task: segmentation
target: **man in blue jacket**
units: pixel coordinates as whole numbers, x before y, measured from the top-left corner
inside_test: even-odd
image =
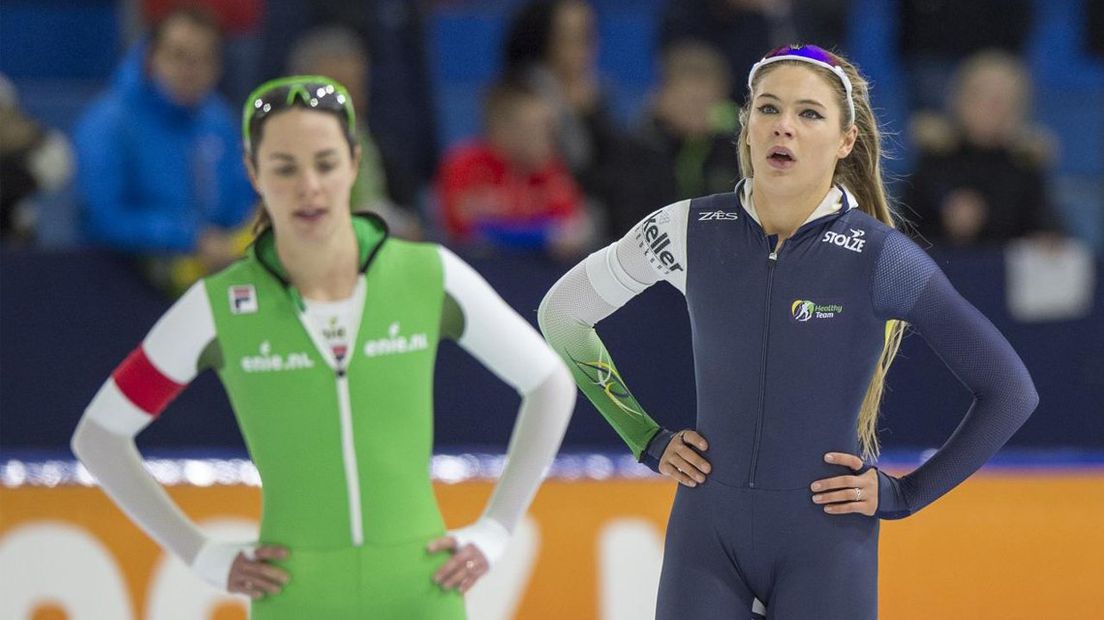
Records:
[[[83,204],[82,222],[85,239],[91,244],[145,257],[162,257],[194,253],[206,267],[214,269],[233,259],[237,252],[229,230],[244,223],[256,198],[243,166],[237,122],[226,102],[213,90],[221,72],[221,32],[212,16],[196,10],[177,10],[166,16],[144,41],[133,47],[115,73],[110,89],[92,104],[74,131],[78,160],[78,186]]]

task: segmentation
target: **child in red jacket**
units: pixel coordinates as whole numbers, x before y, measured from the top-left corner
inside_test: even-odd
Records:
[[[581,191],[556,152],[555,141],[555,121],[551,108],[539,95],[523,86],[502,82],[491,89],[484,103],[486,137],[458,147],[446,156],[438,175],[437,188],[447,233],[454,243],[542,249],[561,255],[578,253],[584,249],[590,234]]]

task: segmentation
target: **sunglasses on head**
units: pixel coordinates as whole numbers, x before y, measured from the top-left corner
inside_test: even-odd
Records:
[[[243,139],[246,149],[250,148],[252,130],[268,115],[298,105],[306,108],[337,112],[345,115],[351,133],[355,133],[355,113],[352,106],[351,96],[343,85],[327,77],[314,75],[278,78],[262,84],[249,95],[243,108],[242,125]]]
[[[748,88],[751,92],[755,75],[759,69],[768,64],[775,62],[789,60],[804,62],[816,65],[829,70],[839,78],[844,86],[851,123],[855,122],[855,111],[852,90],[852,84],[842,67],[838,58],[826,50],[814,45],[780,47],[771,51],[753,66],[748,77]]]

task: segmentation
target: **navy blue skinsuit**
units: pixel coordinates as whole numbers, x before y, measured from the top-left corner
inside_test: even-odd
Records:
[[[705,484],[692,488],[680,485],[670,517],[657,608],[657,619],[751,619],[753,597],[765,603],[770,620],[865,619],[877,616],[877,547],[879,519],[858,514],[830,515],[812,501],[811,482],[854,472],[822,460],[829,451],[861,454],[856,433],[858,412],[883,345],[887,319],[902,319],[912,324],[977,399],[946,445],[919,469],[899,479],[879,471],[879,518],[899,518],[912,514],[968,477],[999,449],[1032,412],[1038,401],[1030,376],[1009,344],[980,313],[960,297],[931,259],[905,236],[855,208],[847,193],[841,211],[805,224],[774,253],[775,241],[742,209],[738,191],[692,200],[688,214],[686,296],[692,329],[697,389],[697,428],[708,441],[711,471]],[[664,429],[650,443],[643,461],[655,466],[672,434]],[[740,214],[735,220],[704,216],[718,211]]]

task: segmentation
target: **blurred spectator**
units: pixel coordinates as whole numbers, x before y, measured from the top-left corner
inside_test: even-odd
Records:
[[[142,24],[155,24],[161,21],[175,9],[182,6],[202,7],[217,18],[223,37],[222,52],[225,58],[223,74],[219,83],[219,89],[230,102],[237,103],[243,101],[258,83],[258,58],[261,52],[260,43],[261,20],[266,8],[266,0],[141,0]]]
[[[367,47],[371,64],[370,102],[364,102],[369,115],[362,120],[368,125],[386,165],[388,194],[400,205],[418,205],[437,168],[438,150],[434,96],[427,53],[425,25],[432,3],[407,0],[281,0],[268,2],[265,9],[260,74],[266,80],[284,74],[289,41],[296,41],[302,34],[316,27],[339,24],[356,32]]]
[[[239,254],[244,242],[232,230],[245,222],[255,198],[243,165],[238,125],[231,107],[213,91],[221,70],[220,33],[213,17],[195,8],[173,11],[155,27],[148,38],[130,51],[116,72],[112,86],[87,111],[74,131],[78,162],[78,188],[83,206],[82,221],[86,238],[92,244],[144,258],[156,282],[176,292],[204,273],[223,267]],[[195,252],[195,261],[178,261],[179,256]]]
[[[983,50],[998,49],[1018,54],[1023,50],[1033,19],[1032,0],[1003,0],[999,2],[948,0],[901,0],[898,5],[899,27],[899,49],[907,69],[910,83],[910,99],[914,109],[941,109],[944,105],[948,82],[955,67],[964,59]]]
[[[28,244],[34,241],[36,215],[30,199],[38,191],[58,191],[70,178],[73,171],[72,151],[68,141],[61,132],[45,128],[24,114],[20,108],[15,88],[4,76],[0,74],[0,240],[5,244]]]
[[[354,102],[361,149],[360,170],[351,194],[352,209],[357,210],[370,210],[379,214],[385,219],[394,235],[408,239],[422,238],[422,228],[414,211],[408,207],[396,205],[387,192],[386,161],[382,159],[368,126],[371,76],[369,54],[359,35],[350,29],[334,25],[320,27],[306,33],[294,45],[289,56],[288,69],[289,74],[326,76],[336,80],[347,88]]]
[[[720,51],[726,59],[732,76],[730,96],[741,105],[746,97],[746,78],[753,64],[759,60],[772,48],[792,43],[796,40],[796,33],[792,18],[789,0],[671,0],[664,11],[659,35],[660,49],[665,48],[673,43],[689,39],[700,40]]]
[[[437,182],[447,232],[453,243],[501,248],[541,249],[561,258],[575,255],[587,248],[591,235],[583,207],[583,198],[569,172],[557,155],[555,141],[555,118],[552,109],[543,98],[524,85],[506,82],[493,86],[486,99],[484,108],[486,139],[455,148],[444,159]]]
[[[738,108],[728,97],[731,82],[729,69],[721,53],[704,43],[690,40],[671,44],[663,53],[659,88],[646,117],[628,145],[620,167],[609,172],[617,187],[610,215],[608,237],[620,237],[635,223],[654,210],[679,200],[732,190],[738,175],[737,150],[733,142],[737,133]]]
[[[509,79],[526,84],[546,99],[557,117],[558,132],[556,140],[560,152],[569,168],[588,196],[604,204],[609,202],[609,183],[600,171],[611,164],[620,149],[621,133],[610,114],[607,101],[601,90],[596,66],[597,46],[596,19],[593,8],[584,0],[538,0],[526,4],[514,17],[509,27],[505,49],[505,72]]]
[[[1041,232],[1057,232],[1058,225],[1051,211],[1045,180],[1047,164],[1053,157],[1053,148],[1045,133],[1027,123],[1032,82],[1026,68],[1018,59],[1004,52],[990,51],[981,53],[964,62],[954,78],[949,118],[919,114],[913,121],[914,138],[921,152],[918,168],[911,180],[907,204],[915,213],[918,231],[933,243],[964,246],[1000,242]]]

